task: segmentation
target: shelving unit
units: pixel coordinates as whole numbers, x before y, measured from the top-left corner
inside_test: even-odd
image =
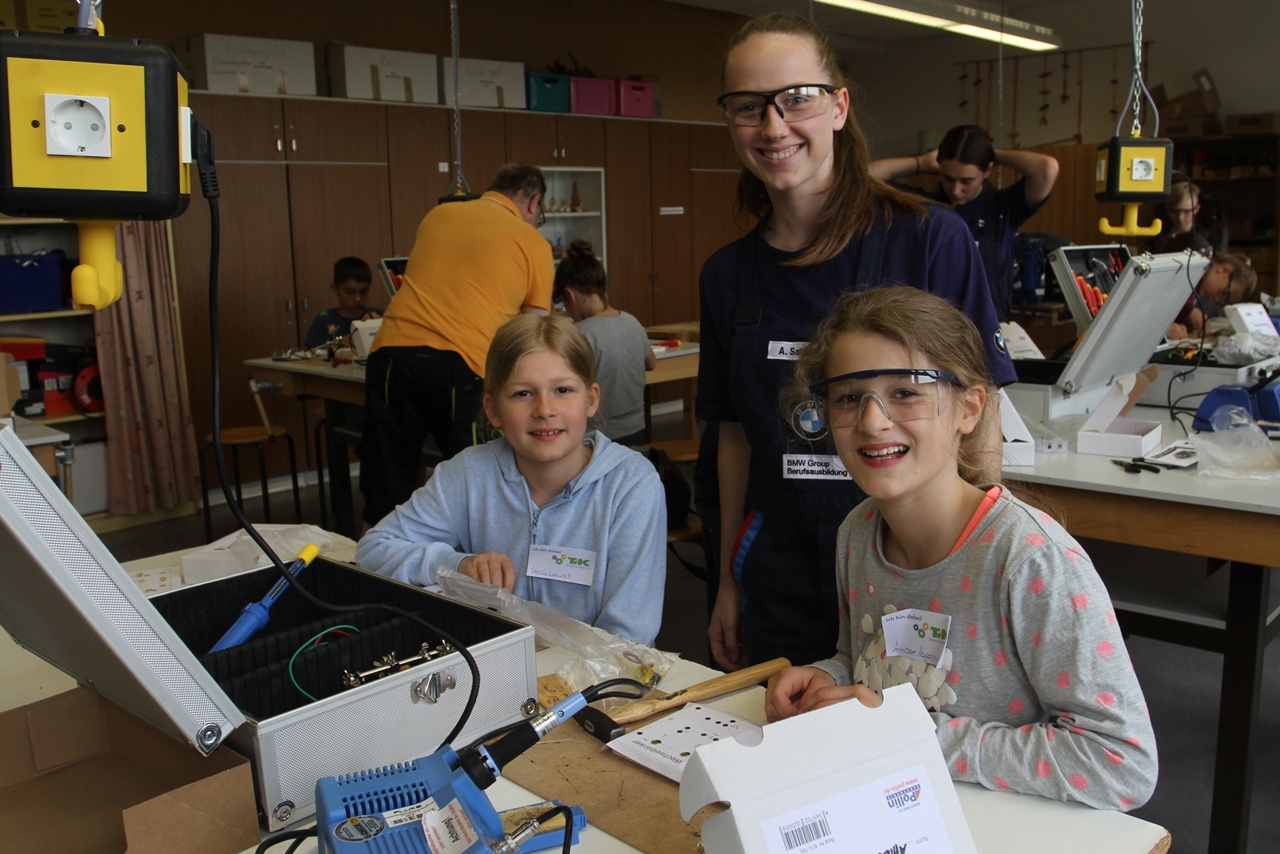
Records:
[[[1277,258],[1280,253],[1280,176],[1280,135],[1273,133],[1225,135],[1175,139],[1174,162],[1202,191],[1202,203],[1209,198],[1220,204],[1227,224],[1230,251],[1249,257],[1258,275],[1258,289],[1274,295],[1278,293]]]
[[[603,168],[541,166],[548,183],[546,221],[540,231],[549,241],[557,261],[575,239],[589,239],[597,256],[608,271],[606,239],[605,192],[604,172]],[[569,211],[575,184],[583,211]],[[553,200],[557,205],[556,211],[549,208]],[[562,202],[566,210],[558,210]]]

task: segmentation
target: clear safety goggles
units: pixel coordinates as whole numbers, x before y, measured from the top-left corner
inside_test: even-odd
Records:
[[[825,113],[830,107],[832,94],[837,91],[837,87],[827,84],[795,84],[788,87],[771,91],[736,91],[720,95],[716,102],[723,110],[726,121],[735,126],[760,126],[766,121],[768,107],[773,105],[784,122],[791,123],[802,121]]]
[[[869,402],[874,401],[886,418],[894,423],[937,417],[949,408],[950,396],[947,392],[947,386],[963,387],[963,383],[951,373],[934,369],[914,369],[902,368],[861,371],[841,375],[810,385],[812,399],[798,407],[793,414],[794,425],[800,434],[809,438],[817,438],[831,428],[852,428],[862,421]]]

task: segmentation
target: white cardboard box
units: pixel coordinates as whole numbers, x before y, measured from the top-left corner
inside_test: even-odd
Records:
[[[517,109],[526,109],[524,68],[523,63],[476,59],[459,59],[460,105]],[[441,57],[442,102],[453,106],[454,98],[453,61],[451,57]]]
[[[224,93],[317,95],[313,44],[308,42],[208,34],[200,34],[177,40],[173,45],[174,53],[186,69],[192,88]]]
[[[729,854],[772,854],[786,850],[871,851],[907,851],[912,854],[946,851],[977,852],[936,737],[934,723],[910,685],[887,688],[881,707],[872,710],[855,701],[841,703],[765,726],[763,742],[749,748],[729,738],[698,748],[684,770],[680,787],[680,810],[686,821],[705,805],[724,800],[731,808],[704,821],[701,834],[707,850]]]
[[[1160,445],[1162,434],[1162,424],[1156,421],[1127,419],[1119,417],[1129,401],[1137,380],[1136,374],[1118,380],[1110,386],[1107,394],[1086,421],[1077,435],[1077,453],[1127,458],[1143,457]]]
[[[329,94],[334,97],[438,104],[437,55],[330,43],[324,49],[325,65],[329,81]]]
[[[1004,389],[999,389],[999,402],[1003,440],[1003,466],[1033,466],[1035,461],[1035,442],[1024,421]]]

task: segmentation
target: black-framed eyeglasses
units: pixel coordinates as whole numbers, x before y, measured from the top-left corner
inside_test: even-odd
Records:
[[[785,123],[795,123],[823,114],[830,108],[831,97],[839,88],[830,84],[804,83],[795,84],[772,91],[739,91],[724,93],[718,97],[716,103],[722,108],[726,121],[732,125],[750,127],[763,125],[768,108],[771,104]]]
[[[539,208],[538,217],[535,224],[535,228],[540,228],[544,226],[547,220],[547,217],[545,207],[545,196],[540,194],[539,196],[538,203]]]

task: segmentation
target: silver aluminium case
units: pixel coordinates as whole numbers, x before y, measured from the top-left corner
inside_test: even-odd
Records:
[[[0,430],[0,623],[16,642],[164,732],[208,755],[225,740],[252,759],[258,802],[268,828],[273,831],[313,814],[316,780],[417,758],[435,751],[461,715],[472,681],[470,670],[457,652],[265,720],[250,720],[226,695],[9,429]],[[464,744],[500,726],[522,719],[525,701],[537,696],[534,629],[484,611],[485,617],[509,623],[512,630],[469,647],[482,673],[477,704],[456,743]],[[421,698],[413,686],[433,674],[456,682],[433,703]],[[480,610],[468,605],[445,600],[449,608]],[[437,595],[409,587],[422,597]]]

